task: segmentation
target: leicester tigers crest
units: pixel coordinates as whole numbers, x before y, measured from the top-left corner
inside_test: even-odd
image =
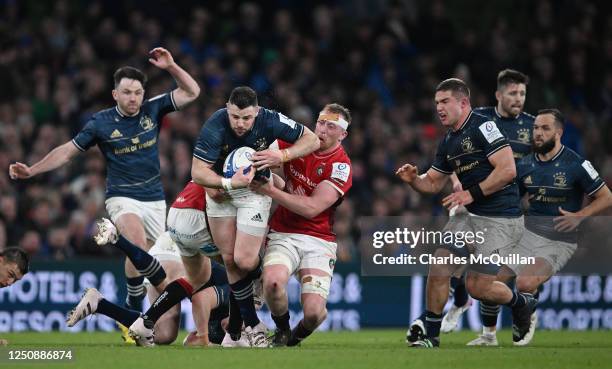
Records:
[[[153,128],[154,124],[151,118],[147,115],[143,115],[141,118],[139,123],[144,130],[149,130]]]

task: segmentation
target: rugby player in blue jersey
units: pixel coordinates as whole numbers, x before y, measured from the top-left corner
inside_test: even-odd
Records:
[[[472,216],[449,220],[445,230],[453,232],[485,231],[485,243],[471,245],[470,250],[452,245],[443,245],[435,251],[435,257],[449,257],[451,253],[466,257],[470,253],[487,257],[493,254],[504,255],[514,248],[522,233],[523,221],[519,204],[518,189],[515,182],[516,170],[511,149],[505,137],[494,122],[472,111],[469,88],[460,79],[452,78],[440,83],[436,89],[435,99],[437,112],[442,124],[449,129],[439,145],[434,162],[427,172],[419,176],[415,166],[407,164],[398,169],[396,174],[418,192],[431,194],[440,192],[452,174],[456,173],[464,189],[443,198],[443,205],[449,208],[463,205]],[[496,304],[509,305],[516,314],[516,323],[523,328],[530,323],[524,319],[537,301],[527,294],[518,294],[496,279],[498,269],[493,264],[481,264],[471,265],[467,280],[467,291],[475,298]],[[443,309],[448,297],[450,277],[460,268],[458,264],[431,264],[427,284],[426,336],[417,338],[411,345],[417,347],[439,347],[439,336]]]
[[[227,269],[231,289],[230,304],[230,320],[223,346],[232,347],[240,340],[243,319],[248,340],[253,347],[267,347],[266,328],[257,317],[253,301],[253,272],[261,262],[258,254],[266,232],[270,211],[271,197],[251,192],[247,187],[255,175],[255,171],[279,166],[284,162],[304,156],[318,149],[320,144],[319,138],[309,129],[280,113],[259,106],[256,93],[250,87],[238,87],[233,90],[225,107],[212,114],[203,126],[193,153],[192,176],[194,182],[207,188],[207,213],[213,239],[220,251]],[[225,158],[232,150],[246,145],[258,151],[253,155],[253,165],[246,174],[241,169],[231,178],[224,178],[221,174]],[[269,145],[278,139],[294,144],[290,148],[282,150],[270,149]]]
[[[474,112],[482,115],[495,122],[507,139],[513,152],[515,163],[531,152],[531,135],[535,117],[523,111],[527,93],[527,86],[529,82],[529,77],[519,71],[511,69],[504,69],[497,74],[497,88],[495,92],[496,106],[474,108]],[[463,277],[452,277],[451,282],[451,292],[454,298],[451,306],[442,321],[441,332],[445,333],[453,331],[457,326],[462,314],[469,308],[470,304]],[[483,333],[468,343],[470,346],[474,345],[493,346],[497,345],[496,332],[497,317],[501,306],[480,302],[481,319],[483,324]],[[462,191],[462,186],[454,173],[451,177],[454,191]],[[450,213],[456,216],[466,216],[465,207],[459,207]],[[415,329],[419,329],[418,319],[411,326],[416,324]],[[424,316],[420,316],[419,320],[424,321]]]
[[[160,47],[151,50],[149,62],[157,67],[166,71],[174,78],[178,88],[145,101],[146,76],[138,69],[131,67],[120,67],[114,74],[114,87],[112,94],[117,106],[95,113],[78,134],[70,141],[55,148],[40,161],[30,166],[18,162],[10,165],[9,174],[12,179],[26,179],[55,169],[67,163],[79,153],[97,145],[107,161],[107,173],[106,210],[122,236],[144,250],[148,250],[165,229],[166,207],[160,174],[158,139],[162,117],[167,113],[178,110],[199,97],[200,88],[194,79],[176,63],[168,50]],[[165,279],[163,268],[158,265],[150,265],[138,271],[126,258],[125,270],[127,279],[128,298],[125,303],[130,307],[140,311],[142,299],[146,293],[143,282],[145,277],[152,281]]]
[[[529,204],[525,225],[525,230],[517,249],[519,255],[535,256],[535,263],[521,266],[518,270],[516,285],[518,292],[535,293],[539,287],[562,268],[572,256],[577,247],[577,228],[581,222],[612,207],[612,193],[590,162],[562,144],[561,140],[565,120],[558,109],[545,109],[539,111],[536,117],[533,130],[533,153],[524,157],[517,165],[517,180],[521,194],[527,195]],[[532,322],[528,330],[513,331],[513,340],[515,345],[527,345],[533,337],[536,322]],[[585,194],[592,200],[588,205],[582,207]]]

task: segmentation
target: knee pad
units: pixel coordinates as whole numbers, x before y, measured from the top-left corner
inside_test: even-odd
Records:
[[[306,275],[301,278],[301,293],[313,293],[318,294],[325,299],[328,297],[331,284],[331,276]]]

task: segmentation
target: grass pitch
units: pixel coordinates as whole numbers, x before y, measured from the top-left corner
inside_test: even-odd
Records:
[[[612,331],[580,332],[558,331],[538,331],[530,347],[512,347],[510,331],[498,332],[501,347],[466,347],[465,343],[475,337],[474,332],[459,332],[442,336],[442,347],[438,349],[409,349],[404,342],[405,330],[366,330],[359,332],[342,332],[316,333],[297,348],[260,349],[185,348],[180,343],[186,334],[182,332],[174,345],[145,348],[123,345],[118,333],[13,333],[0,335],[10,341],[9,346],[0,349],[0,368],[94,368],[139,368],[152,369],[215,368],[283,369],[314,368],[354,369],[363,368],[381,369],[404,368],[468,368],[472,369],[521,368],[612,368]],[[7,349],[73,349],[73,362],[16,362],[7,360]]]

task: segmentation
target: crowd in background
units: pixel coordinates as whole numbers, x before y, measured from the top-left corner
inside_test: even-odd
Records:
[[[205,119],[224,105],[233,86],[248,85],[258,91],[261,106],[275,109],[313,128],[316,115],[326,103],[337,102],[349,108],[354,118],[344,145],[353,162],[353,187],[336,214],[335,230],[338,235],[339,259],[346,261],[357,258],[357,219],[361,216],[441,213],[440,197],[420,196],[394,178],[395,169],[405,162],[417,163],[421,171],[427,170],[443,130],[436,118],[432,93],[439,80],[454,76],[464,79],[472,89],[472,106],[495,105],[496,72],[509,66],[530,75],[525,111],[533,113],[542,108],[559,107],[568,118],[563,142],[592,161],[609,185],[612,181],[612,75],[612,17],[603,1],[485,1],[368,0],[247,2],[227,0],[219,2],[177,1],[55,1],[51,2],[2,0],[0,4],[0,249],[17,244],[37,258],[67,259],[74,256],[115,255],[112,248],[98,248],[91,239],[95,220],[104,215],[105,161],[96,147],[77,157],[68,166],[18,183],[8,178],[8,165],[16,160],[32,165],[56,146],[72,139],[94,112],[114,105],[111,95],[113,71],[124,64],[142,68],[148,76],[147,97],[175,88],[171,76],[147,63],[147,52],[157,45],[169,49],[177,62],[199,82],[203,92],[194,104],[164,118],[159,140],[161,169],[168,204],[190,178],[192,147]]]

